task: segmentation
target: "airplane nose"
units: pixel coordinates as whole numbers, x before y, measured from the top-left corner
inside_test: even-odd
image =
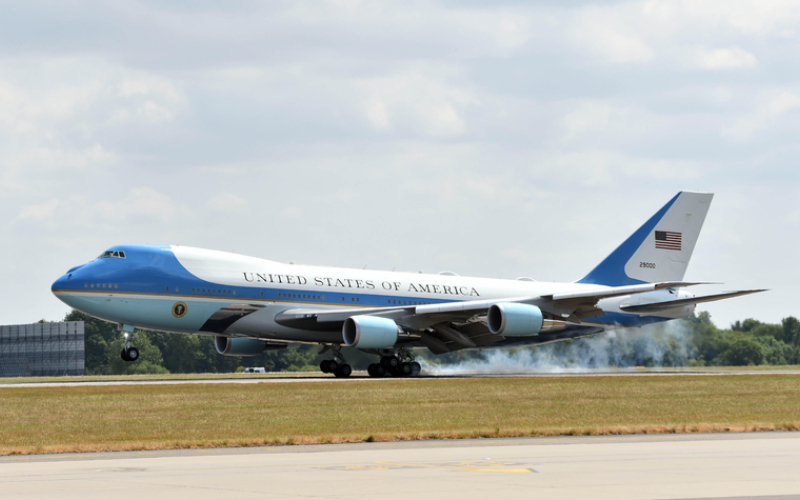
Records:
[[[68,285],[71,278],[73,274],[69,273],[62,276],[53,283],[51,287],[51,291],[56,292],[56,291],[68,289]]]

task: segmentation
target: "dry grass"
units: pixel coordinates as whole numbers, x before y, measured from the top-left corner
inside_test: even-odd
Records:
[[[763,374],[707,377],[678,376],[662,377],[553,377],[457,379],[404,379],[375,382],[297,382],[289,384],[205,384],[15,388],[0,388],[0,455],[17,454],[297,444],[492,437],[800,430],[800,375]]]

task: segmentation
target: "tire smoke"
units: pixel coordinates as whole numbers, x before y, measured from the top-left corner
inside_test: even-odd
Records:
[[[633,329],[612,330],[595,336],[523,348],[503,349],[491,349],[461,353],[458,360],[454,360],[452,355],[419,359],[426,375],[469,375],[555,373],[578,373],[591,370],[639,367],[675,367],[686,366],[688,362],[697,356],[690,344],[688,330],[679,320],[673,322]]]

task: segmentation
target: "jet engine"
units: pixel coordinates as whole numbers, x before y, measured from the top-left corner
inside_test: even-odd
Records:
[[[508,337],[519,337],[536,335],[542,330],[544,323],[544,318],[541,310],[536,306],[526,304],[514,303],[500,303],[491,305],[488,310],[487,319],[489,330],[494,334],[502,335]]]
[[[396,343],[398,336],[398,326],[393,320],[385,318],[370,316],[354,316],[345,320],[343,327],[343,339],[346,346],[367,349],[371,349],[392,348]]]
[[[215,336],[215,346],[218,353],[227,356],[252,356],[262,354],[267,348],[267,342],[261,340],[248,338],[232,338],[220,336]]]

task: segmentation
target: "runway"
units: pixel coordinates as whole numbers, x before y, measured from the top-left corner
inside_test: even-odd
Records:
[[[714,498],[776,500],[800,499],[800,433],[762,433],[750,434],[670,435],[602,437],[576,437],[376,443],[259,448],[1,457],[0,462],[0,490],[4,499],[35,498],[84,499],[88,498],[149,499],[246,499],[311,498],[354,499],[377,498],[394,499],[425,498],[448,499],[482,498],[523,499],[701,499]]]
[[[136,380],[134,375],[129,379],[103,380],[76,380],[73,376],[70,381],[26,382],[17,382],[12,379],[0,379],[0,388],[68,387],[89,386],[189,384],[247,384],[313,382],[333,382],[344,383],[356,381],[366,381],[377,382],[397,379],[392,377],[374,378],[367,376],[365,372],[356,372],[351,378],[336,378],[331,375],[284,374],[275,373],[268,376],[255,376],[251,378],[227,378],[223,377],[207,378],[190,378],[168,377],[161,379]],[[715,370],[648,370],[628,369],[610,370],[595,369],[589,370],[516,373],[498,373],[426,374],[413,378],[417,380],[434,379],[499,378],[538,377],[589,377],[612,376],[616,377],[679,376],[759,375],[800,375],[799,369],[753,370],[719,369]]]

